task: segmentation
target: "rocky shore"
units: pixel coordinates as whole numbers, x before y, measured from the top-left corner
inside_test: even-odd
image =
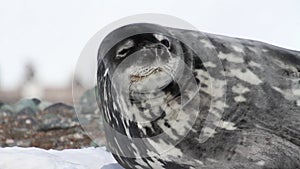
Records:
[[[27,147],[38,147],[46,149],[59,149],[57,150],[72,148],[80,148],[94,146],[98,146],[89,137],[80,124],[73,106],[62,103],[51,103],[37,99],[24,99],[12,105],[6,104],[0,102],[0,147],[10,147],[14,146]],[[98,116],[96,110],[97,108],[96,103],[90,103],[86,96],[81,99],[80,111],[82,111],[82,115],[80,117],[82,121],[87,124],[95,124]]]

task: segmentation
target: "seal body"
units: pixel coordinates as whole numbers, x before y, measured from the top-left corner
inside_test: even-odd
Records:
[[[126,168],[229,168],[300,168],[300,138],[300,52],[281,48],[260,42],[209,34],[196,31],[169,28],[151,24],[133,24],[115,30],[105,38],[99,49],[98,61],[97,84],[99,93],[98,102],[99,107],[103,114],[108,148],[120,164]]]

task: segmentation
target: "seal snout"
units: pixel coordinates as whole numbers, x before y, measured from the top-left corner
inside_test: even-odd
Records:
[[[154,73],[156,73],[162,71],[162,68],[160,67],[146,67],[142,69],[141,69],[137,72],[135,72],[131,74],[130,75],[130,82],[132,83],[143,80],[145,77],[149,76]]]

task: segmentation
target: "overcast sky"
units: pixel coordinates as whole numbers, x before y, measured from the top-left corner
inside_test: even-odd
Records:
[[[204,1],[200,0],[187,0],[183,1],[167,0],[118,0],[50,0],[46,1],[38,0],[0,0],[0,85],[6,89],[11,89],[17,86],[22,79],[24,70],[24,64],[30,61],[34,63],[37,68],[38,74],[38,79],[41,84],[52,86],[57,86],[66,85],[69,81],[80,53],[87,41],[99,30],[106,25],[123,17],[143,13],[159,13],[172,15],[182,19],[190,23],[202,31],[258,40],[295,50],[300,50],[300,1],[294,0],[283,0],[279,1],[273,0],[208,0]]]

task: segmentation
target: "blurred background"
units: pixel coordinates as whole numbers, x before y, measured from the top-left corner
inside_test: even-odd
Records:
[[[71,87],[75,65],[81,51],[89,39],[99,30],[106,25],[123,17],[143,13],[159,13],[172,15],[187,21],[202,31],[213,33],[258,40],[294,50],[300,50],[300,1],[294,0],[287,0],[283,1],[269,0],[262,1],[256,0],[247,1],[233,0],[224,1],[212,0],[201,1],[197,0],[185,2],[169,0],[161,1],[155,0],[147,1],[129,0],[131,1],[111,0],[103,1],[95,0],[86,1],[80,0],[68,0],[64,1],[54,0],[49,1],[31,0],[0,0],[0,102],[13,103],[23,98],[31,98],[35,97],[53,102],[64,102],[72,105],[72,93]],[[74,77],[79,84],[84,77]]]

